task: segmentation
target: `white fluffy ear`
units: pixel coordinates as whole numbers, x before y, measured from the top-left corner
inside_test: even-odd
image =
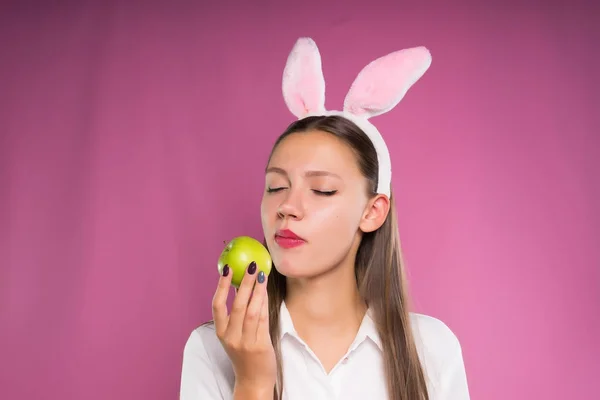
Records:
[[[325,113],[325,83],[323,74],[320,54],[316,44],[311,38],[299,38],[288,57],[286,65],[284,69],[282,86],[284,101],[291,112],[299,119],[311,113]]]
[[[366,66],[358,75],[351,87],[344,101],[344,111],[359,116],[368,118],[385,113],[395,107],[405,95],[409,88],[421,78],[431,64],[431,55],[425,47],[415,47],[394,52],[377,59]]]

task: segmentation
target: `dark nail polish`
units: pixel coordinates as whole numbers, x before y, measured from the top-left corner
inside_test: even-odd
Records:
[[[248,268],[248,272],[251,276],[252,275],[256,272],[257,267],[255,261],[251,262]]]
[[[263,271],[260,271],[257,278],[258,283],[264,283],[265,279],[265,275]]]
[[[222,270],[222,274],[224,277],[228,276],[229,272],[229,268],[228,265],[225,265]]]

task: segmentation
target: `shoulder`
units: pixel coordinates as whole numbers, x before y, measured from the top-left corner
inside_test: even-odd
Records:
[[[207,322],[194,329],[191,333],[187,341],[186,345],[186,349],[199,348],[201,347],[207,350],[209,350],[218,345],[220,346],[220,343],[216,335],[215,327],[213,322]]]
[[[439,319],[432,316],[416,313],[410,313],[411,328],[414,336],[415,342],[419,355],[427,374],[434,380],[442,375],[448,367],[458,360],[462,361],[462,353],[460,341],[457,336],[446,323]]]
[[[432,316],[416,313],[410,313],[410,322],[417,346],[421,346],[425,351],[436,354],[439,357],[453,356],[456,351],[460,351],[460,343],[457,336],[446,323]]]
[[[182,379],[182,394],[192,392],[197,393],[198,389],[205,393],[219,392],[222,396],[230,391],[234,381],[234,374],[232,365],[230,360],[223,348],[216,334],[215,328],[213,323],[206,323],[194,329],[189,336],[185,344],[183,354]],[[190,398],[196,399],[197,397],[181,397],[185,399]]]
[[[220,369],[225,369],[230,365],[230,361],[219,340],[216,334],[215,328],[213,323],[209,322],[198,327],[193,330],[188,338],[184,348],[184,354],[193,355],[197,357],[201,357],[214,366]]]

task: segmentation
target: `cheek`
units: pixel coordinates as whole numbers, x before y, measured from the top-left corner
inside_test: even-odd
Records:
[[[262,199],[260,208],[261,214],[261,219],[263,223],[263,229],[267,228],[268,221],[270,221],[276,218],[277,212],[278,203],[275,201],[274,196],[269,196],[265,195]]]
[[[316,210],[313,215],[313,222],[317,224],[322,228],[318,229],[325,235],[332,239],[346,237],[350,237],[355,233],[359,226],[360,218],[360,214],[356,213],[356,206],[343,201],[338,204]]]

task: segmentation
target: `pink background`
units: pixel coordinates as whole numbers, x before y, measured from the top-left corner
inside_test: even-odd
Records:
[[[370,60],[403,47],[427,45],[433,53],[433,66],[393,112],[375,119],[391,147],[401,231],[417,310],[444,320],[461,339],[473,400],[590,399],[597,396],[600,367],[600,224],[598,211],[600,200],[600,77],[600,7],[589,2],[470,2],[477,6],[373,1],[290,2],[187,2],[77,2],[79,6],[50,6],[40,1],[0,8],[0,399],[160,400],[177,398],[183,346],[191,330],[210,316],[210,303],[217,279],[216,261],[224,240],[243,233],[261,237],[259,210],[265,161],[273,141],[292,119],[281,97],[281,75],[286,58],[298,36],[313,36],[321,50],[328,88],[327,107],[338,108],[358,71]]]

